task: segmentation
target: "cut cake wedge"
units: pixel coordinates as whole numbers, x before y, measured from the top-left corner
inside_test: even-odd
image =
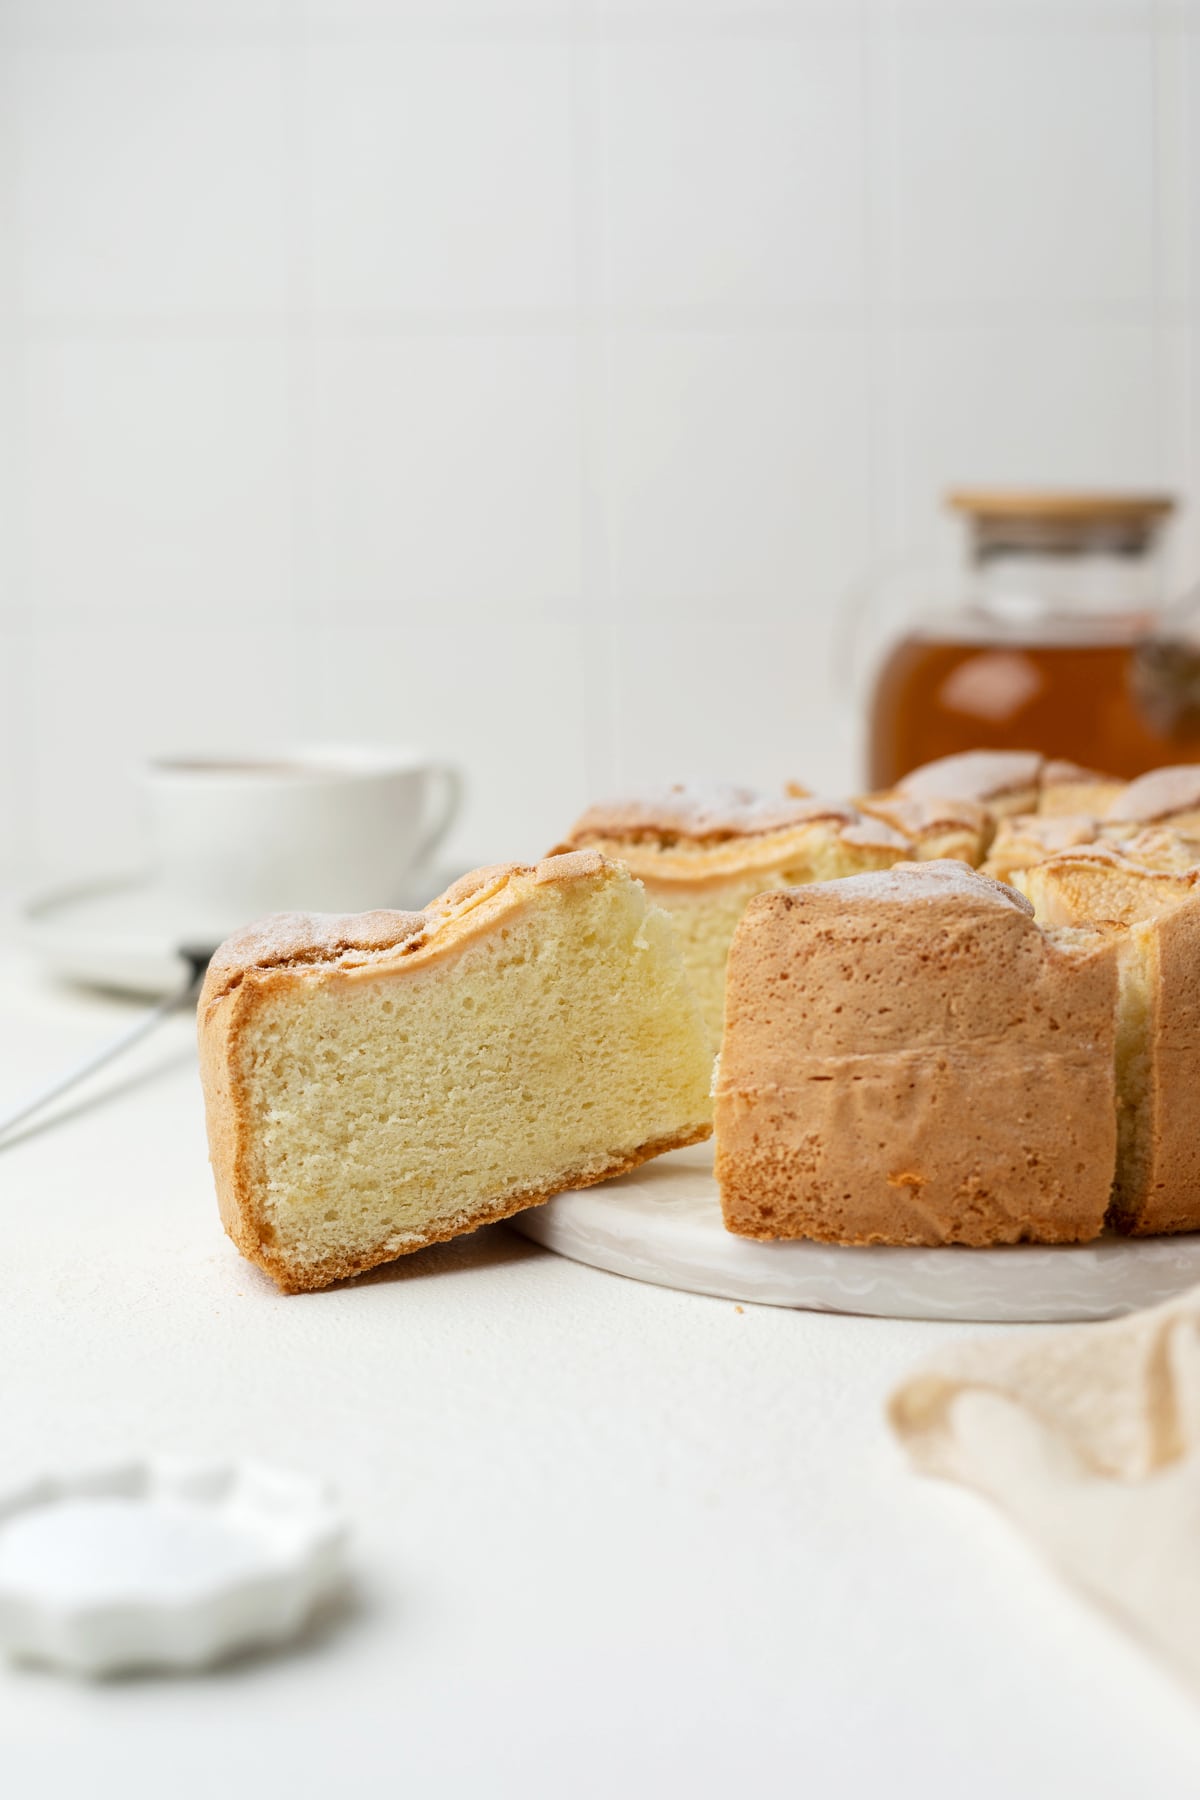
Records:
[[[623,867],[591,851],[482,870],[460,881],[423,914],[279,915],[225,943],[210,966],[199,1009],[200,1050],[211,1153],[223,1221],[237,1246],[288,1291],[313,1289],[533,1205],[562,1190],[594,1183],[711,1133],[711,1046],[670,922]]]

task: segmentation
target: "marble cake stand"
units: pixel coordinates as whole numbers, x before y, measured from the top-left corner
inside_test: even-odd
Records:
[[[842,1247],[803,1242],[760,1243],[735,1237],[723,1230],[709,1144],[672,1153],[612,1182],[560,1196],[509,1221],[530,1239],[568,1258],[637,1280],[743,1302],[883,1317],[982,1322],[1046,1322],[1102,1319],[1156,1303],[1200,1281],[1200,1235],[1142,1240],[1108,1238],[1083,1246],[911,1249],[887,1247]]]

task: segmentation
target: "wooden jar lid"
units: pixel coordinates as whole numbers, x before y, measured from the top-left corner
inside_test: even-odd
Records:
[[[1065,525],[1106,524],[1149,527],[1161,521],[1175,509],[1175,498],[1163,493],[1065,492],[1034,490],[954,489],[946,495],[946,504],[953,510],[968,515],[978,522],[992,524],[1034,522],[1044,525]]]

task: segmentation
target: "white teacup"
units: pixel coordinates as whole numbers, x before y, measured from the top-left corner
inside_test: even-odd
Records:
[[[152,846],[163,887],[197,914],[234,926],[269,912],[286,910],[352,912],[392,906],[411,899],[410,884],[447,832],[460,806],[462,783],[457,770],[414,751],[324,747],[269,756],[200,755],[159,757],[148,763],[144,778]]]

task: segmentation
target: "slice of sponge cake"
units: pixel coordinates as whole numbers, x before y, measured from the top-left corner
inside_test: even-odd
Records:
[[[893,826],[846,803],[803,796],[772,795],[737,787],[679,785],[647,797],[593,806],[574,824],[562,848],[589,845],[623,861],[645,884],[652,898],[669,911],[681,942],[688,974],[698,994],[714,1047],[720,1042],[724,1007],[726,962],[732,937],[750,899],[764,890],[883,868],[914,854],[912,842]]]
[[[1016,873],[1070,848],[1094,843],[1099,839],[1100,827],[1098,820],[1088,815],[1030,813],[1006,816],[999,819],[982,870],[1002,882],[1010,882]]]
[[[478,871],[420,914],[378,912],[349,917],[281,915],[228,941],[211,964],[199,1008],[201,1059],[211,1152],[223,1220],[237,1246],[289,1291],[315,1288],[537,1203],[564,1189],[593,1183],[711,1133],[711,1047],[669,920],[625,869],[592,851]]]
[[[1104,810],[1105,819],[1142,826],[1168,826],[1186,836],[1200,837],[1200,765],[1175,765],[1152,770],[1117,790]]]
[[[1119,1155],[1112,1223],[1134,1235],[1200,1230],[1200,871],[1151,870],[1119,850],[1099,848],[1069,852],[1025,870],[1017,878],[1041,920],[1070,926],[1103,920],[1120,929],[1121,1002],[1117,1049]]]
[[[726,1026],[716,1088],[716,1168],[727,1229],[749,1237],[918,1245],[1086,1241],[1102,1231],[1113,1178],[1116,1146],[1113,1061],[1117,991],[1117,950],[1101,933],[1043,931],[1029,903],[1011,890],[956,861],[934,861],[762,895],[752,901],[735,937],[729,961]]]
[[[1033,813],[1056,815],[1094,814],[1103,811],[1123,789],[1123,783],[1068,762],[1046,758],[1035,752],[1015,750],[976,750],[951,755],[922,766],[903,777],[894,792],[907,798],[968,800],[984,805],[997,818]]]
[[[976,867],[980,864],[992,837],[994,822],[986,807],[970,800],[943,800],[936,797],[907,797],[896,793],[863,796],[855,802],[861,811],[888,824],[910,842],[908,860],[959,860]]]

